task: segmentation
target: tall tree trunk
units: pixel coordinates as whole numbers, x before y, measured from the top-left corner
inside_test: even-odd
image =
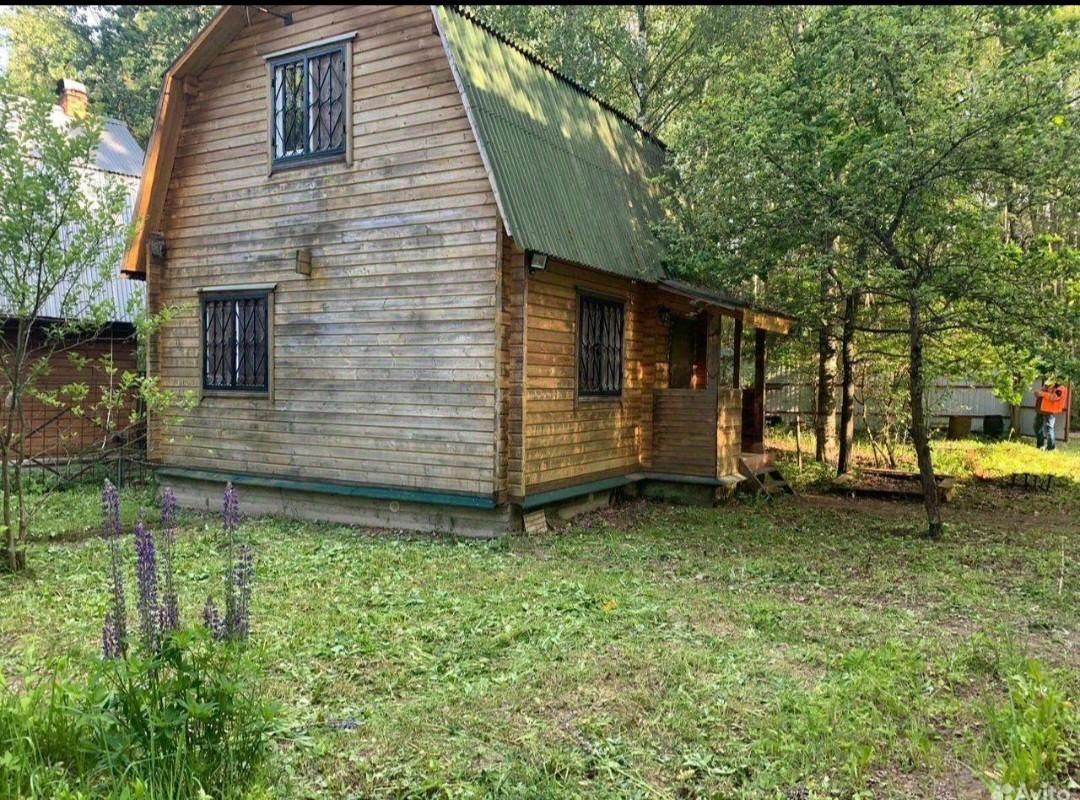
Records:
[[[648,116],[651,109],[651,100],[649,86],[649,79],[648,5],[635,5],[634,10],[637,29],[635,33],[635,44],[638,51],[637,70],[634,76],[634,89],[637,99],[636,121],[640,126],[648,128]]]
[[[821,463],[830,463],[836,451],[835,389],[837,374],[837,351],[836,340],[830,327],[827,322],[823,322],[819,330],[818,347],[818,369],[816,410],[814,427],[816,440],[815,449],[815,460]]]
[[[855,379],[854,372],[854,338],[859,296],[859,292],[855,289],[846,298],[840,345],[841,371],[841,403],[838,458],[837,469],[839,475],[849,471],[852,453],[854,434]]]
[[[909,384],[909,395],[912,439],[915,448],[928,523],[928,536],[932,539],[940,538],[943,531],[937,487],[934,475],[930,443],[924,404],[925,393],[923,329],[918,301],[912,301],[909,306],[909,355],[910,361]]]

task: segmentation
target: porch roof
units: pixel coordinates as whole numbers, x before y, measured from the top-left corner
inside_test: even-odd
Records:
[[[717,291],[700,287],[684,281],[672,279],[662,279],[657,284],[660,288],[727,311],[733,316],[743,320],[745,326],[782,334],[788,334],[795,319],[786,313],[756,307]]]

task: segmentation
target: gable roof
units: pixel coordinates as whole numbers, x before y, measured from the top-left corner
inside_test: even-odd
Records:
[[[652,229],[661,214],[653,180],[659,173],[666,155],[660,142],[623,115],[490,28],[456,8],[442,6],[434,9],[437,26],[492,180],[504,221],[517,246],[629,278],[654,281],[662,277],[658,244]]]
[[[582,265],[634,279],[655,281],[663,276],[658,245],[652,229],[661,212],[651,179],[658,174],[664,159],[663,145],[625,116],[458,8],[432,7],[434,19],[482,155],[504,224],[518,246]],[[127,273],[143,275],[146,240],[160,219],[184,109],[183,78],[197,75],[242,27],[246,18],[244,6],[224,6],[167,71],[136,209],[139,226],[123,267]]]

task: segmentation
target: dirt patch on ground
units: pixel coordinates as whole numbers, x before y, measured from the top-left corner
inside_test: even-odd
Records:
[[[897,772],[881,772],[869,779],[867,784],[883,793],[908,798],[925,798],[925,800],[988,800],[991,796],[986,784],[966,766],[956,763],[947,765],[941,774],[931,776],[924,773],[916,774]]]
[[[1015,531],[1043,530],[1049,526],[1076,527],[1075,509],[1066,503],[1034,509],[1010,508],[1007,503],[983,505],[970,502],[966,498],[942,507],[945,523],[968,525],[992,530]],[[835,494],[804,494],[794,501],[802,508],[868,514],[885,519],[904,520],[907,524],[898,528],[898,532],[906,534],[913,530],[921,530],[925,520],[921,500],[891,500],[871,498],[856,498]]]

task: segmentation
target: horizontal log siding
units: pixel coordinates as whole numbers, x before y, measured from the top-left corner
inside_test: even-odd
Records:
[[[701,389],[656,389],[654,393],[653,472],[714,477],[716,472],[717,414],[717,394],[714,388]]]
[[[599,476],[635,471],[649,464],[651,447],[652,388],[657,352],[656,312],[652,289],[621,278],[552,260],[546,271],[533,273],[527,280],[524,415],[524,480],[527,493]],[[576,396],[576,348],[577,294],[581,290],[615,297],[625,301],[624,386],[621,398],[581,399]]]
[[[155,341],[150,362],[166,389],[200,391],[200,365],[197,289],[213,285],[274,283],[272,398],[206,397],[174,427],[155,420],[151,433],[151,456],[165,465],[306,479],[483,493],[495,492],[497,259],[496,208],[482,162],[427,6],[281,6],[274,10],[294,15],[291,27],[251,7],[251,21],[199,78],[197,95],[190,97],[165,206],[163,230],[168,246],[166,263],[149,265],[150,302],[182,309]],[[289,168],[268,177],[267,67],[262,54],[357,30],[353,44],[352,107],[353,162]],[[310,278],[294,273],[294,253],[299,247],[311,248],[313,269]]]
[[[525,323],[526,271],[524,265],[524,253],[513,245],[512,241],[504,237],[501,250],[502,281],[501,286],[502,305],[500,312],[501,362],[500,366],[501,424],[502,447],[499,462],[505,477],[499,493],[507,498],[520,498],[524,495],[523,472],[523,397],[525,349]]]

